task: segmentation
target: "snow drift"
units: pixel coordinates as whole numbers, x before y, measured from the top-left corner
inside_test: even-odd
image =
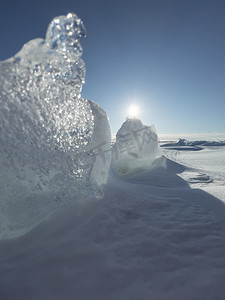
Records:
[[[185,172],[185,167],[165,158],[167,169],[153,169],[124,178],[118,176],[111,172],[107,184],[104,188],[104,197],[98,201],[75,203],[70,207],[60,210],[53,216],[20,238],[0,242],[0,299],[19,300],[23,299],[38,300],[84,299],[89,300],[147,300],[151,299],[166,300],[180,299],[185,300],[223,300],[225,291],[224,281],[225,277],[225,241],[224,237],[225,223],[225,205],[216,198],[200,189],[191,189],[188,183],[179,176]],[[190,151],[190,156],[194,156],[197,152]],[[214,182],[207,185],[217,188]],[[213,155],[217,157],[218,152]]]

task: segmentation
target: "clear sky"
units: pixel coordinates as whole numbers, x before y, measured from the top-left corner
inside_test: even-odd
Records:
[[[40,0],[36,1],[28,0],[13,1],[1,0],[0,7],[0,60],[4,60],[18,52],[25,42],[36,37],[44,37],[48,25],[53,17],[71,12],[77,13],[84,22],[87,30],[87,38],[82,41],[87,72],[85,85],[83,89],[82,96],[99,103],[108,113],[112,131],[116,133],[126,116],[127,107],[134,102],[140,106],[140,118],[147,125],[154,124],[159,133],[202,133],[225,132],[225,0],[115,0],[111,1],[103,0]]]

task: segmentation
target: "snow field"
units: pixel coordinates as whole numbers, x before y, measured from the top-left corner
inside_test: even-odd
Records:
[[[224,229],[225,211],[223,203],[218,199],[200,189],[192,189],[189,184],[179,176],[186,169],[181,165],[166,159],[167,169],[163,168],[137,174],[127,178],[121,179],[111,171],[108,183],[105,187],[105,195],[103,199],[93,202],[80,201],[72,209],[68,207],[51,217],[25,236],[14,240],[2,241],[0,245],[1,259],[0,291],[1,299],[69,299],[119,299],[124,300],[171,299],[219,299],[224,299],[225,261],[225,246]]]

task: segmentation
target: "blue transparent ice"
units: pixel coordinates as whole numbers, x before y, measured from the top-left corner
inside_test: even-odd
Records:
[[[46,39],[39,38],[28,42],[23,47],[14,57],[0,63],[0,188],[1,192],[0,205],[0,236],[7,237],[21,234],[40,222],[42,218],[56,210],[72,202],[77,195],[85,195],[85,197],[101,197],[101,184],[105,183],[107,179],[111,153],[107,152],[104,162],[96,151],[97,145],[102,144],[105,149],[110,147],[110,131],[106,114],[102,109],[93,103],[81,97],[81,92],[85,77],[85,65],[82,59],[82,49],[79,38],[86,35],[86,31],[82,21],[76,14],[70,13],[68,15],[54,18],[47,30]],[[97,128],[99,122],[105,128]]]

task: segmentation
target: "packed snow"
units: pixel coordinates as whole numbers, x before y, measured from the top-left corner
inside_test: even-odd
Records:
[[[96,299],[143,300],[156,299],[163,300],[186,299],[201,300],[224,299],[225,287],[225,206],[221,200],[225,194],[225,180],[219,184],[215,179],[216,171],[208,175],[207,168],[202,162],[200,154],[203,150],[197,152],[186,150],[186,156],[182,156],[184,151],[177,152],[175,156],[172,150],[164,148],[164,155],[161,159],[167,167],[138,173],[122,178],[118,176],[111,170],[108,182],[104,189],[104,198],[98,201],[74,202],[74,207],[66,207],[43,222],[21,238],[1,241],[0,246],[1,257],[0,262],[1,269],[0,280],[1,286],[0,293],[1,299],[73,299]],[[190,170],[186,165],[191,161],[195,163],[195,169],[192,169],[192,177],[197,178],[200,173],[206,174],[199,179],[201,186],[195,186],[188,180],[183,180],[182,175]],[[219,147],[213,150],[215,156],[224,159],[224,147]],[[221,187],[221,199],[209,192]],[[183,165],[173,161],[164,156],[182,159]],[[211,177],[211,181],[205,180],[206,176]],[[208,193],[204,190],[208,186]]]
[[[95,300],[175,300],[224,300],[225,288],[225,149],[224,142],[190,141],[182,139],[175,143],[160,143],[164,147],[159,148],[157,135],[153,126],[146,126],[139,120],[133,118],[125,121],[118,133],[112,151],[112,161],[111,168],[110,129],[106,113],[96,103],[83,99],[80,94],[84,78],[84,65],[81,59],[82,50],[78,37],[85,35],[85,29],[81,20],[74,13],[54,19],[50,25],[45,40],[35,40],[30,42],[13,58],[0,64],[1,135],[0,148],[0,228],[1,232],[0,249],[0,300],[72,300],[76,299]]]
[[[172,160],[177,162],[185,166],[185,170],[180,176],[193,188],[200,188],[213,195],[218,198],[225,203],[225,140],[219,141],[187,141],[184,143],[191,145],[191,148],[186,148],[182,145],[178,146],[180,142],[176,143],[176,147],[174,147],[174,143],[163,145],[163,152],[166,156]],[[197,147],[199,151],[192,153],[193,149]]]

